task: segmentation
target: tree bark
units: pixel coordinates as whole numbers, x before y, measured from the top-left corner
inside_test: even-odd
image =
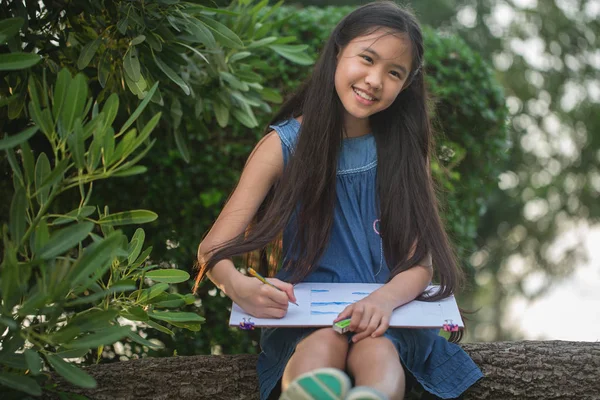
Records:
[[[461,345],[486,375],[465,393],[464,400],[484,399],[488,400],[499,399],[600,399],[600,343],[553,341],[525,341],[519,342],[474,343]],[[98,381],[97,389],[81,389],[68,384],[54,374],[53,379],[59,391],[81,394],[91,399],[114,399],[118,400],[137,399],[225,400],[236,399],[258,399],[258,384],[255,371],[257,355],[239,355],[203,356],[161,358],[148,358],[123,362],[90,366],[85,369]],[[57,398],[47,393],[46,399]]]

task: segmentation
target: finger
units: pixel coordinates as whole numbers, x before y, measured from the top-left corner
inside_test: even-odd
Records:
[[[357,332],[363,332],[368,329],[370,322],[374,316],[375,315],[368,311],[370,310],[365,310],[361,319],[359,325],[357,329]]]
[[[371,335],[373,331],[375,331],[378,326],[380,322],[380,317],[374,315],[370,320],[366,328],[362,331],[353,336],[352,340],[356,343],[357,342]]]
[[[294,286],[291,284],[280,280],[275,278],[271,279],[269,279],[269,282],[283,291],[287,294],[289,301],[296,303],[297,301],[294,291]]]
[[[348,306],[332,321],[335,323],[340,321],[351,317],[354,306],[354,304],[352,304]]]
[[[268,285],[263,285],[260,289],[262,294],[265,299],[265,305],[268,306],[280,308],[287,308],[288,303],[288,299],[286,294]]]
[[[371,336],[374,337],[382,336],[387,330],[389,327],[389,317],[385,316],[383,316],[379,325],[375,331],[373,332]]]
[[[349,326],[349,330],[353,332],[356,332],[360,324],[363,317],[364,311],[364,306],[360,305],[356,305],[353,309],[352,315],[351,318],[351,322]]]
[[[287,313],[287,309],[283,309],[274,307],[266,307],[263,311],[259,317],[260,318],[272,318],[279,319],[284,317]]]

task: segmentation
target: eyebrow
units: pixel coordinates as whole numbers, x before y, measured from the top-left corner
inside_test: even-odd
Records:
[[[380,55],[374,50],[372,48],[366,47],[361,48],[362,51],[367,52],[372,54],[376,57],[380,59],[381,59]],[[400,70],[406,75],[408,75],[408,71],[407,70],[404,66],[397,64],[393,63],[392,66]]]

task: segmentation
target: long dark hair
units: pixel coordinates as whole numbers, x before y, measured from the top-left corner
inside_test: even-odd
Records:
[[[336,174],[338,157],[344,135],[343,122],[344,109],[335,89],[334,82],[338,53],[354,38],[369,34],[382,27],[404,34],[411,41],[413,54],[410,76],[401,92],[390,107],[370,117],[370,126],[377,145],[377,191],[380,210],[380,229],[385,259],[391,271],[390,278],[418,264],[430,251],[434,264],[435,277],[441,288],[437,293],[420,299],[432,301],[447,297],[458,289],[462,277],[438,211],[438,204],[428,165],[432,153],[433,139],[428,110],[428,96],[424,85],[423,56],[423,37],[419,26],[413,14],[388,1],[371,3],[355,10],[345,17],[334,29],[315,66],[312,75],[302,86],[297,93],[286,102],[272,119],[272,123],[302,115],[302,122],[295,150],[286,166],[281,179],[275,184],[246,232],[214,249],[207,260],[202,260],[196,280],[196,287],[207,272],[220,260],[258,250],[262,252],[259,258],[260,269],[265,272],[277,249],[281,233],[293,216],[297,230],[287,254],[299,255],[293,260],[288,260],[284,268],[290,268],[292,284],[301,281],[316,267],[330,236],[336,198]],[[267,250],[271,251],[271,257],[267,257]]]

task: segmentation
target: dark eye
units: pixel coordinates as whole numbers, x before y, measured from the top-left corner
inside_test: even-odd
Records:
[[[373,59],[370,57],[366,55],[361,55],[362,58],[368,62],[371,63],[373,62]]]
[[[399,79],[401,79],[401,77],[400,73],[399,73],[395,71],[391,71],[391,74]]]

